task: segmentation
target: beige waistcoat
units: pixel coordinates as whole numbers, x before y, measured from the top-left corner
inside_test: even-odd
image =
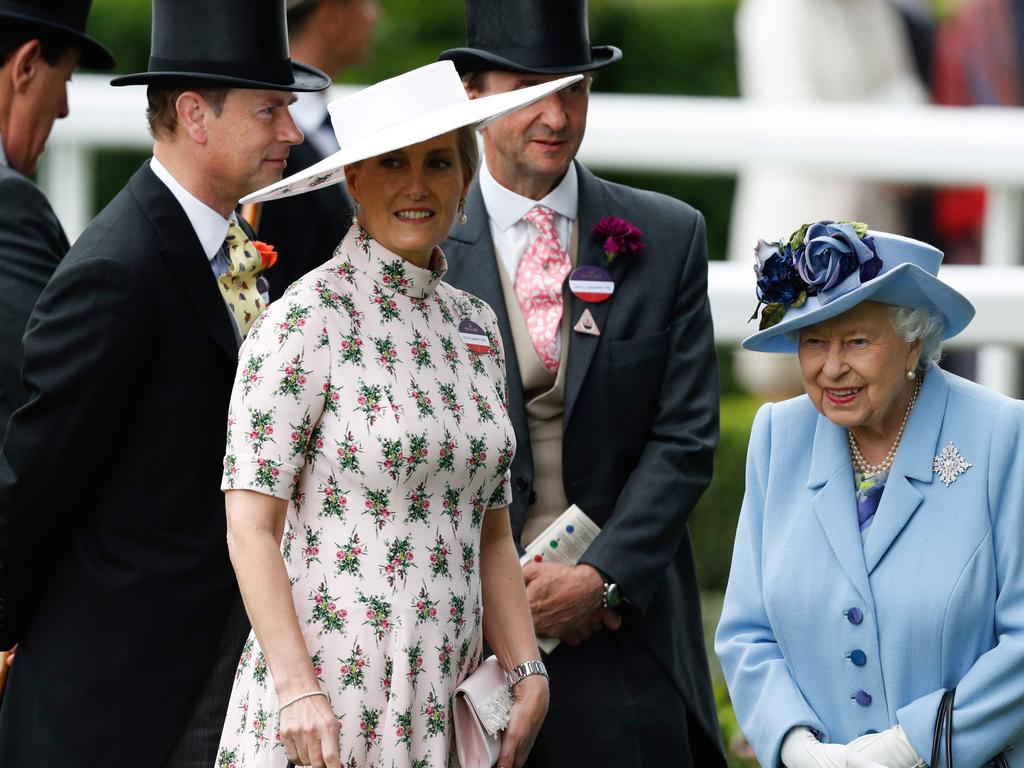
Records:
[[[561,326],[561,357],[557,376],[546,369],[533,346],[514,288],[500,255],[496,253],[502,290],[509,317],[514,346],[521,376],[532,454],[534,473],[533,489],[537,499],[528,508],[521,539],[524,546],[529,544],[568,507],[562,477],[562,422],[565,400],[565,385],[569,340],[569,322],[572,296],[567,286],[563,289],[563,314]],[[574,268],[577,260],[578,232],[575,221],[572,226],[568,254]]]

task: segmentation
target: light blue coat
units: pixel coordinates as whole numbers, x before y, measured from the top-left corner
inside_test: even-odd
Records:
[[[740,724],[763,767],[777,767],[782,738],[792,726],[804,725],[821,732],[823,742],[846,743],[869,730],[881,731],[899,723],[921,757],[930,758],[935,713],[943,690],[956,685],[954,755],[958,768],[978,768],[1002,749],[1024,741],[1024,404],[933,368],[929,369],[894,462],[874,521],[863,544],[858,527],[851,463],[845,430],[819,415],[806,396],[761,408],[754,423],[747,461],[746,485],[727,593],[715,642]],[[950,442],[972,466],[947,487],[933,471],[933,458]],[[1011,766],[1024,766],[1024,746],[1006,754]],[[870,694],[870,704],[857,703],[857,692]]]

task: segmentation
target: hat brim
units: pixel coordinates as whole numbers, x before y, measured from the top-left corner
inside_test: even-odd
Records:
[[[817,296],[809,297],[801,307],[789,309],[781,322],[772,327],[751,335],[742,342],[742,347],[752,351],[790,353],[798,351],[798,341],[787,336],[792,332],[838,316],[862,302],[868,300],[891,305],[912,308],[924,307],[943,320],[942,341],[959,334],[974,318],[975,308],[967,298],[916,264],[904,263],[823,306]]]
[[[568,85],[583,79],[579,74],[525,88],[456,103],[423,115],[418,115],[390,126],[349,144],[333,154],[306,169],[251,194],[240,200],[242,204],[261,202],[293,196],[341,182],[344,178],[344,166],[404,147],[413,145],[470,125],[482,127],[516,110],[529,105]]]
[[[117,63],[111,51],[97,40],[72,27],[56,22],[40,19],[27,13],[5,10],[0,12],[0,18],[17,19],[40,29],[55,32],[68,38],[70,43],[74,45],[80,52],[79,66],[90,69],[101,70],[111,70]]]
[[[283,83],[229,75],[204,73],[190,70],[145,72],[117,77],[110,81],[111,86],[148,85],[161,85],[170,87],[179,84],[206,84],[244,89],[261,89],[290,92],[315,92],[325,90],[333,83],[326,74],[315,68],[298,62],[290,62],[294,79],[292,83]]]
[[[449,60],[454,63],[460,76],[476,71],[497,70],[534,74],[568,74],[594,71],[608,66],[619,61],[622,57],[622,51],[613,45],[591,46],[591,61],[550,66],[529,66],[482,49],[464,47],[446,50],[438,56],[438,60]]]

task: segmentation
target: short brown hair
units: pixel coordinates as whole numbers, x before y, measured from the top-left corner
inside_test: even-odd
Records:
[[[209,104],[215,115],[219,116],[222,112],[229,88],[223,87],[165,87],[150,85],[147,90],[148,105],[146,115],[149,125],[150,132],[154,139],[169,138],[173,137],[177,127],[176,101],[183,93],[191,91],[197,93]]]

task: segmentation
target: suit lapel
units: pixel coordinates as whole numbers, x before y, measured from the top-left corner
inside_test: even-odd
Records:
[[[948,383],[940,371],[934,370],[926,375],[916,404],[908,420],[905,432],[887,481],[873,522],[866,538],[864,552],[868,573],[873,572],[899,535],[917,511],[923,498],[922,492],[911,481],[930,484],[935,480],[931,461],[938,451],[939,434],[942,426],[941,414],[945,413],[948,390]]]
[[[604,216],[615,215],[628,219],[628,211],[610,211],[601,181],[576,162],[579,184],[578,244],[577,266],[596,265],[607,269],[615,285],[615,292],[609,300],[594,304],[570,298],[568,309],[571,313],[570,332],[566,377],[565,406],[563,418],[563,428],[568,425],[578,396],[597,348],[607,330],[606,321],[615,303],[623,279],[629,269],[630,261],[628,257],[620,257],[608,264],[602,246],[592,235],[592,230]],[[578,333],[572,330],[586,309],[590,310],[601,336]]]
[[[497,258],[490,233],[489,218],[477,180],[473,182],[466,200],[465,210],[468,223],[455,225],[449,237],[457,249],[465,248],[467,253],[458,255],[459,287],[488,303],[495,313],[504,347],[506,366],[506,378],[509,383],[509,411],[514,427],[520,435],[528,434],[527,422],[521,384],[522,380],[513,339],[510,320],[502,289]]]
[[[186,215],[172,193],[152,172],[148,162],[129,181],[131,192],[154,227],[161,242],[161,254],[206,331],[222,350],[234,359],[238,356],[238,345],[227,310],[202,247]]]
[[[809,489],[820,488],[814,497],[812,505],[819,522],[839,563],[867,604],[873,603],[856,511],[856,500],[845,430],[819,415],[817,420],[808,485]]]

